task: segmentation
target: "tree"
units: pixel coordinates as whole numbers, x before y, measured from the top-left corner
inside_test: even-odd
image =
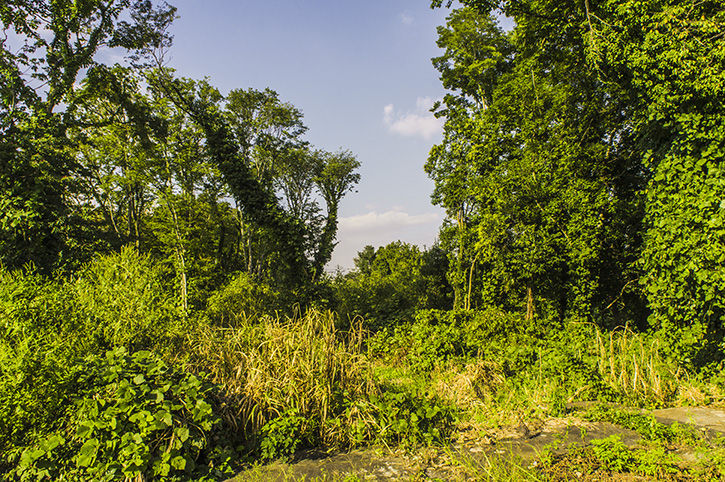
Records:
[[[160,70],[151,82],[160,89],[204,131],[209,158],[220,174],[240,209],[240,225],[250,253],[248,271],[287,288],[301,288],[306,281],[319,281],[324,266],[330,259],[337,227],[337,211],[340,200],[360,178],[355,171],[360,164],[347,150],[335,155],[307,152],[308,146],[300,137],[306,130],[301,120],[301,113],[289,104],[281,103],[274,91],[236,90],[222,107],[183,90],[183,84],[167,70]],[[327,204],[327,214],[323,226],[317,214],[318,208],[311,191],[313,184]],[[284,203],[278,196],[278,192],[287,197]],[[290,176],[302,175],[293,182]]]
[[[659,326],[682,326],[701,324],[714,331],[722,328],[725,321],[725,274],[721,268],[725,256],[725,214],[722,201],[725,197],[725,182],[721,171],[725,152],[725,113],[723,109],[725,65],[725,5],[716,1],[687,3],[671,1],[627,1],[618,5],[608,2],[592,10],[588,49],[590,61],[599,67],[603,77],[636,93],[642,109],[633,119],[641,145],[642,161],[650,176],[646,192],[646,208],[644,243],[640,265],[643,270],[642,281],[653,316],[653,322]]]
[[[725,12],[721,1],[688,2],[644,0],[589,2],[557,2],[546,0],[509,0],[497,2],[474,0],[463,2],[486,14],[496,7],[516,18],[518,34],[529,50],[554,51],[563,31],[576,36],[583,47],[578,53],[590,77],[600,80],[603,86],[625,94],[633,108],[623,109],[620,124],[627,127],[628,135],[612,138],[612,145],[633,144],[632,153],[647,183],[644,222],[632,223],[629,228],[645,239],[638,266],[654,324],[669,326],[705,325],[714,330],[722,327],[725,306],[721,301],[725,283],[719,261],[725,252],[720,201],[724,196],[720,173],[725,135],[722,106],[723,86],[721,80],[725,67],[725,42],[722,37]]]
[[[70,231],[67,198],[69,176],[76,167],[70,152],[66,132],[71,119],[58,109],[72,91],[83,70],[95,64],[93,57],[101,46],[122,47],[138,54],[156,46],[168,45],[170,37],[164,33],[166,26],[174,19],[175,9],[165,4],[155,9],[151,1],[111,0],[93,0],[79,3],[68,0],[27,2],[11,0],[0,5],[0,18],[4,31],[12,31],[19,40],[10,42],[7,37],[0,42],[0,75],[4,80],[1,93],[0,124],[2,166],[0,174],[0,258],[7,267],[18,267],[30,261],[47,271],[68,261],[67,245]]]
[[[350,151],[341,150],[336,153],[328,153],[320,151],[315,152],[316,165],[314,181],[326,205],[327,214],[317,246],[312,266],[313,274],[313,281],[319,280],[324,267],[331,258],[334,247],[337,230],[339,203],[346,193],[353,189],[360,179],[360,174],[356,172],[360,164]]]
[[[457,307],[469,308],[480,302],[524,311],[529,319],[538,313],[542,318],[560,321],[570,316],[620,324],[625,317],[637,316],[637,309],[612,302],[630,283],[639,244],[627,226],[640,213],[638,191],[644,179],[632,151],[631,131],[622,119],[629,110],[627,93],[603,83],[586,70],[585,45],[577,31],[564,18],[549,31],[530,18],[508,36],[499,30],[486,12],[464,7],[450,14],[447,26],[439,28],[439,44],[446,52],[434,61],[447,88],[453,90],[437,108],[437,115],[446,119],[443,143],[433,148],[426,169],[436,183],[433,199],[448,210],[448,231],[455,230],[458,241],[452,251],[451,281],[455,289]],[[541,50],[532,48],[543,37],[552,43]]]

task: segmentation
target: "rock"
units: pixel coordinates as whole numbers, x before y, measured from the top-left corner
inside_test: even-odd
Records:
[[[725,434],[725,411],[704,407],[674,407],[676,408],[659,409],[651,412],[654,417],[661,423],[669,425],[676,422],[691,425],[704,430]]]
[[[360,480],[373,481],[417,479],[421,476],[446,480],[461,480],[457,475],[461,463],[484,466],[493,463],[535,466],[544,449],[556,454],[564,453],[572,444],[587,445],[593,440],[617,435],[625,446],[632,448],[642,447],[642,439],[637,432],[606,422],[590,422],[573,416],[562,418],[552,418],[535,424],[527,425],[522,422],[517,426],[480,433],[474,430],[464,430],[450,446],[428,452],[424,456],[406,455],[369,449],[365,449],[319,458],[307,458],[286,464],[278,463],[245,471],[232,480],[237,481],[267,481],[308,480],[342,480],[345,476],[355,474]],[[650,413],[661,423],[670,424],[677,422],[694,426],[701,430],[725,435],[725,411],[703,407],[680,407],[643,412]],[[698,461],[703,456],[686,452],[678,453],[684,460]],[[630,480],[641,480],[636,477]]]

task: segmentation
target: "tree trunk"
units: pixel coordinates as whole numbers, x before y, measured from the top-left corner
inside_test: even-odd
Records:
[[[535,310],[533,294],[533,290],[530,284],[527,287],[527,308],[525,320],[532,320],[535,314]]]
[[[466,270],[464,265],[465,251],[465,232],[463,207],[457,213],[458,237],[458,253],[454,275],[451,284],[454,290],[454,310],[457,309],[465,308],[466,302],[465,288],[466,280]]]
[[[476,255],[473,260],[470,268],[468,280],[468,287],[465,305],[465,310],[471,310],[472,286],[473,276],[476,262],[479,255]]]

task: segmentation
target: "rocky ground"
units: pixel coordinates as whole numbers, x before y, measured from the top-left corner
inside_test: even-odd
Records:
[[[642,439],[638,433],[608,422],[590,422],[576,415],[578,406],[568,416],[520,424],[519,426],[481,432],[464,426],[451,446],[443,448],[424,448],[417,455],[378,448],[355,450],[348,453],[324,454],[309,452],[300,454],[290,463],[277,463],[248,470],[233,478],[235,482],[254,480],[262,481],[365,480],[377,481],[400,480],[468,480],[472,469],[479,467],[485,472],[485,467],[514,465],[525,469],[537,464],[543,449],[553,453],[564,453],[572,444],[587,445],[593,440],[618,435],[623,443],[630,448],[641,447]],[[703,407],[683,407],[657,410],[651,412],[659,422],[667,424],[678,423],[692,425],[698,430],[715,435],[725,435],[725,411]],[[646,480],[636,476],[617,476],[619,477],[599,480]],[[677,453],[684,459],[694,460],[703,454],[691,453]]]

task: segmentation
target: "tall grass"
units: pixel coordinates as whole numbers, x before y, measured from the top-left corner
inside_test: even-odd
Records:
[[[666,357],[662,341],[654,336],[634,332],[627,327],[605,333],[599,329],[595,330],[595,339],[598,358],[597,369],[604,383],[608,387],[628,400],[636,400],[648,402],[665,403],[671,401],[676,397],[679,388],[689,382],[689,374]]]
[[[356,322],[346,333],[336,329],[336,314],[312,310],[303,315],[290,318],[268,317],[249,319],[239,318],[234,326],[226,328],[207,325],[201,327],[189,336],[191,351],[190,363],[198,370],[211,374],[213,381],[223,386],[227,396],[226,421],[247,436],[257,433],[266,423],[292,409],[308,422],[319,441],[327,445],[345,444],[349,435],[336,419],[342,415],[354,416],[349,408],[353,400],[366,400],[375,390],[371,367],[363,351],[363,334],[361,324]],[[365,423],[362,418],[353,422]]]

